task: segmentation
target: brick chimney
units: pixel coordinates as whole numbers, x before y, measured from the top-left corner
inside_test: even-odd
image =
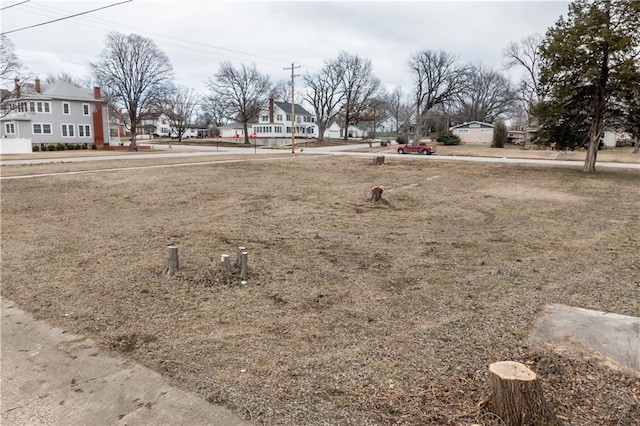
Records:
[[[16,98],[20,98],[21,96],[20,84],[20,80],[16,77],[14,80],[14,89]]]
[[[95,86],[93,89],[94,93],[95,103],[95,109],[93,113],[94,139],[97,149],[103,149],[105,144],[104,135],[104,127],[102,107],[101,91],[100,87]]]
[[[41,93],[41,85],[40,80],[37,76],[35,79],[35,92],[37,93]]]
[[[274,123],[274,100],[275,99],[271,98],[269,100],[269,121],[270,123]]]

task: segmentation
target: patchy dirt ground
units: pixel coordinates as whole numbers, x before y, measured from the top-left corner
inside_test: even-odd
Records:
[[[588,176],[575,169],[393,160],[379,168],[368,159],[298,157],[288,159],[63,175],[2,181],[2,294],[38,317],[77,333],[89,334],[105,346],[161,372],[176,385],[231,408],[254,422],[272,425],[372,424],[500,425],[501,421],[477,403],[489,394],[487,366],[498,359],[528,363],[539,375],[560,419],[569,425],[636,425],[640,414],[640,379],[622,370],[613,370],[577,352],[531,347],[526,343],[532,326],[545,303],[558,303],[637,316],[640,312],[640,222],[638,172],[606,170]],[[221,252],[234,256],[239,245],[249,250],[249,276],[246,284],[217,272]],[[167,243],[180,246],[180,273],[169,280],[162,274]],[[28,166],[28,174],[52,173],[93,167],[90,163]],[[372,185],[384,185],[383,203],[366,201]],[[20,166],[4,166],[2,175],[24,174]]]

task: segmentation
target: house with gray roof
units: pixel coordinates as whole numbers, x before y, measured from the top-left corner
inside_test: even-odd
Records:
[[[250,132],[259,138],[290,138],[291,134],[292,120],[291,121],[292,104],[288,102],[277,102],[272,99],[270,99],[267,107],[259,114],[257,123],[252,123]],[[294,104],[295,126],[295,136],[301,138],[316,138],[318,135],[318,127],[315,121],[315,116],[309,112],[299,104]]]
[[[2,101],[0,117],[0,131],[2,139],[30,139],[33,144],[66,143],[90,145],[94,144],[101,149],[109,139],[109,122],[107,102],[98,86],[91,89],[77,87],[63,80],[59,80],[46,86],[36,77],[34,84],[22,83],[16,78],[14,89],[9,97]]]

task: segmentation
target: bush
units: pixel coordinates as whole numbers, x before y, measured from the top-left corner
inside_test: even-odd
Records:
[[[408,142],[408,138],[407,135],[398,135],[396,138],[396,142],[399,144],[405,144]]]
[[[86,150],[88,147],[86,143],[85,144],[81,144],[81,149]]]
[[[59,143],[55,145],[56,150],[60,151],[65,150],[66,147],[65,144]]]
[[[40,151],[40,146],[37,144],[33,145],[32,146],[32,152],[36,152]]]
[[[459,145],[461,141],[459,137],[455,135],[450,131],[446,131],[448,132],[442,132],[437,135],[436,140],[436,141],[444,144],[445,145]]]
[[[97,147],[95,143],[94,142],[91,146],[91,149],[97,149]]]
[[[494,131],[493,135],[492,144],[491,146],[495,148],[503,148],[507,142],[508,138],[508,131],[505,124],[501,121],[498,121],[494,127]]]
[[[55,151],[57,150],[57,146],[53,144],[48,144],[47,147],[48,151]]]

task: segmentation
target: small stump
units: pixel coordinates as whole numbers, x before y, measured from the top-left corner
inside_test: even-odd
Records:
[[[492,393],[492,402],[493,412],[501,418],[504,423],[509,426],[552,425],[558,425],[559,423],[553,412],[551,405],[545,401],[541,385],[535,373],[522,363],[509,361],[503,361],[490,364],[489,368]]]
[[[385,189],[381,186],[376,186],[371,189],[372,194],[371,195],[370,201],[374,202],[379,201],[382,199],[382,194],[384,190]]]
[[[169,277],[173,277],[179,269],[179,265],[178,248],[176,245],[170,245],[166,247],[168,251],[167,258],[164,270],[164,274]]]

